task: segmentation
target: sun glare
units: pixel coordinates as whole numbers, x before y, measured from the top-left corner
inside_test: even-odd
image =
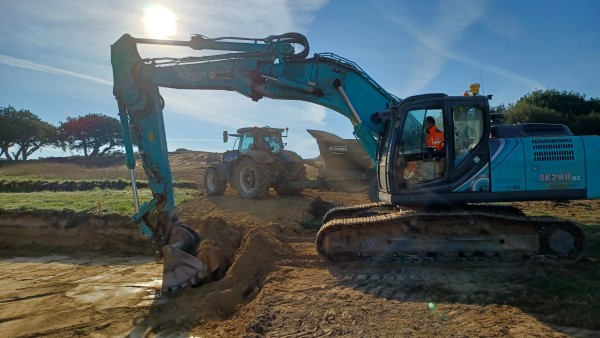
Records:
[[[164,39],[173,36],[176,32],[176,16],[171,10],[166,7],[159,5],[147,5],[144,9],[143,23],[147,33],[149,34],[151,38]]]

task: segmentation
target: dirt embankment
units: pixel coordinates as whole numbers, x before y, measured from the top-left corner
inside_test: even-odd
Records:
[[[118,215],[98,215],[88,214],[84,215],[73,212],[57,211],[42,212],[28,211],[0,211],[0,250],[21,254],[50,252],[55,253],[63,253],[98,252],[115,255],[122,254],[152,254],[149,242],[143,238],[135,225],[130,222],[129,218]]]

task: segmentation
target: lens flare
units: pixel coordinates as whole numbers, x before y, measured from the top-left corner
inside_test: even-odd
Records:
[[[164,39],[175,35],[176,31],[176,16],[173,11],[166,7],[161,5],[148,5],[144,7],[143,25],[151,38]]]

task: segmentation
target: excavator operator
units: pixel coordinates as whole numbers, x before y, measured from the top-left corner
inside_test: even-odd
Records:
[[[444,133],[437,128],[435,123],[435,119],[431,116],[426,116],[425,126],[427,133],[426,144],[429,149],[436,151],[441,151],[444,147]]]

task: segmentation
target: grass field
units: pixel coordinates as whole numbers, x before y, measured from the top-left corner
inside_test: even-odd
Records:
[[[48,190],[32,192],[19,192],[20,188],[28,183],[39,184],[69,185],[80,186],[86,183],[93,184],[100,182],[116,182],[129,179],[129,171],[124,164],[105,166],[88,166],[70,163],[57,163],[41,161],[28,161],[6,164],[0,167],[0,179],[6,189],[0,193],[0,209],[9,210],[51,210],[55,211],[70,210],[80,213],[115,213],[129,216],[135,214],[132,189],[128,186],[124,189],[95,189],[83,191],[62,191]],[[182,188],[175,188],[175,198],[177,205],[199,193],[198,189]],[[140,203],[150,201],[152,197],[150,189],[139,189]],[[139,183],[148,183],[142,168],[136,167],[136,175],[140,178]],[[14,182],[15,189],[11,190],[10,182]],[[100,211],[97,207],[100,202]]]
[[[69,180],[130,180],[130,175],[129,170],[126,166],[124,160],[120,161],[110,160],[111,165],[101,166],[86,165],[73,163],[60,163],[44,161],[16,161],[9,163],[5,162],[0,164],[0,179],[9,180],[57,180],[62,181]],[[172,175],[175,180],[184,180],[189,181],[198,180],[201,176],[201,162],[197,161],[190,166],[188,162],[186,167],[179,167],[172,165]],[[137,179],[145,180],[146,176],[140,162],[135,169]]]
[[[66,210],[72,210],[81,213],[98,213],[98,203],[101,207],[100,213],[115,213],[129,216],[135,213],[134,209],[133,194],[131,188],[122,190],[106,189],[96,189],[89,191],[44,191],[32,193],[0,193],[0,209],[9,210],[53,210],[57,211]],[[177,204],[189,199],[198,194],[199,190],[189,189],[175,189],[175,200]],[[139,189],[140,203],[150,201],[152,197],[150,189]]]

